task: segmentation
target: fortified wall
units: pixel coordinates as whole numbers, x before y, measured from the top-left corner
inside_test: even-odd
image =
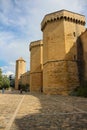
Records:
[[[42,40],[37,41],[31,42],[30,47],[30,53],[31,51],[30,56],[30,91],[33,92],[33,91],[40,92],[42,91],[43,81],[42,77],[43,63],[43,44]]]
[[[80,43],[82,47],[82,51],[83,61],[82,59],[83,65],[83,76],[85,81],[87,81],[87,29],[80,37]]]
[[[72,90],[78,86],[79,86],[78,68],[77,63],[78,59],[77,58],[77,39],[81,34],[81,33],[85,31],[85,17],[82,15],[71,12],[65,10],[61,10],[61,11],[56,12],[46,15],[43,20],[41,24],[41,29],[43,32],[43,91],[44,93],[57,94],[67,94],[71,92]]]
[[[30,84],[30,71],[28,71],[24,73],[20,76],[19,83],[19,85],[24,85],[27,86],[25,85],[29,86]]]
[[[80,65],[82,61],[81,56],[79,59],[78,52],[78,38],[85,30],[85,16],[72,12],[65,10],[61,10],[50,14],[47,14],[43,19],[41,23],[41,29],[43,33],[43,57],[42,56],[43,62],[43,67],[41,71],[43,70],[43,81],[41,77],[41,81],[43,84],[43,92],[47,94],[61,94],[65,95],[69,94],[72,90],[79,86],[80,86],[80,80],[81,75],[79,74],[83,73],[78,71],[81,69],[81,66],[78,65]],[[40,66],[40,62],[39,58],[42,54],[38,53],[37,55],[38,48],[37,50],[36,44],[31,50],[31,58],[30,56],[31,62],[31,74],[33,71],[33,75],[35,75],[37,66]],[[40,85],[36,85],[36,87],[34,87],[35,85],[33,84],[37,84],[38,80],[40,83],[40,78],[34,78],[34,77],[30,75],[30,82],[32,82],[30,85],[32,90],[36,91],[35,88]],[[31,48],[31,44],[32,45],[36,43],[31,43],[30,47]],[[39,64],[37,63],[36,62],[36,61],[39,62]]]
[[[67,95],[73,91],[76,88],[81,85],[82,81],[86,80],[87,82],[87,31],[85,27],[86,20],[84,15],[79,14],[65,10],[61,10],[50,14],[47,14],[43,19],[41,23],[41,29],[43,33],[43,40],[40,40],[32,42],[31,43],[29,47],[30,53],[30,91],[33,92],[42,92],[46,94],[58,94]],[[22,67],[21,69],[20,65],[21,61],[20,58],[16,63],[16,88],[18,88],[18,80],[21,74],[25,73],[25,61],[22,60],[22,61],[24,68]]]

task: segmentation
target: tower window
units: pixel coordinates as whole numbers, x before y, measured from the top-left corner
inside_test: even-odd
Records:
[[[77,33],[73,32],[74,37],[77,35],[75,34]]]
[[[74,60],[76,60],[76,55],[74,55]]]

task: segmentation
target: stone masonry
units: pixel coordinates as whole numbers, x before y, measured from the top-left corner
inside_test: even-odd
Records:
[[[39,41],[31,42],[30,47],[31,54],[30,63],[30,91],[34,91],[41,92],[42,88],[42,76],[43,62],[42,56],[43,58],[42,53],[43,55],[43,43],[40,39]]]
[[[43,92],[49,94],[47,93],[54,94],[65,94],[65,95],[69,93],[78,86],[79,86],[78,67],[77,66],[78,59],[77,58],[77,48],[76,41],[78,37],[85,29],[85,17],[81,15],[64,10],[60,10],[62,11],[55,12],[51,14],[46,15],[43,20],[41,24],[41,28],[43,32]]]
[[[84,74],[84,80],[87,81],[87,29],[80,37],[82,49],[83,53],[82,51],[83,55],[83,60]]]
[[[46,94],[58,94],[67,95],[73,91],[76,88],[81,85],[81,84],[85,79],[87,82],[87,35],[87,31],[85,27],[86,20],[84,15],[79,14],[65,10],[61,10],[56,12],[55,12],[45,15],[41,23],[41,29],[43,33],[43,39],[41,40],[36,41],[32,42],[31,43],[29,47],[30,53],[30,74],[29,78],[30,84],[30,91],[33,92],[42,92]],[[18,70],[16,68],[16,75]]]

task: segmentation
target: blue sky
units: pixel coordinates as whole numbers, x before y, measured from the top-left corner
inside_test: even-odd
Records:
[[[57,11],[63,9],[69,10],[78,13],[80,13],[86,16],[87,19],[87,0],[0,0],[0,66],[2,69],[4,74],[11,74],[15,73],[15,62],[19,57],[23,57],[26,60],[27,64],[27,68],[25,69],[29,70],[30,68],[30,59],[29,46],[30,42],[37,40],[42,39],[41,25],[40,27],[40,25],[43,18],[46,14]]]

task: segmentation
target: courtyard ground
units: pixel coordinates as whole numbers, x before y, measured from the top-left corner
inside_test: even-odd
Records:
[[[27,93],[19,94],[19,92],[17,91],[11,91],[13,92],[8,91],[3,94],[0,93],[0,130],[87,130],[87,98],[73,97],[69,96],[51,95],[47,95],[36,93],[38,94],[32,93]]]

